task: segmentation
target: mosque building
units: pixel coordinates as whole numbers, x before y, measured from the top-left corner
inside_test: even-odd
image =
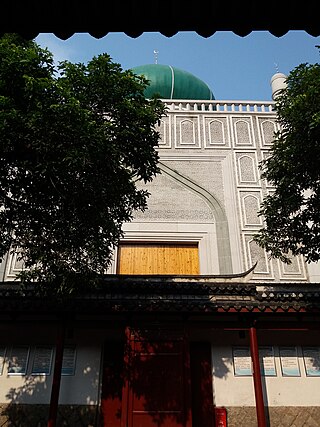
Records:
[[[2,284],[0,288],[1,320],[0,365],[0,425],[45,426],[48,418],[57,416],[57,426],[132,427],[290,427],[294,425],[319,426],[320,412],[319,264],[307,264],[302,257],[294,257],[289,265],[270,258],[252,237],[264,225],[258,213],[264,196],[273,192],[271,184],[260,179],[259,163],[268,156],[278,124],[273,104],[277,94],[285,85],[286,76],[277,72],[271,79],[272,101],[219,101],[205,82],[188,72],[169,65],[148,64],[132,69],[136,74],[145,76],[150,83],[145,92],[147,99],[158,94],[166,105],[166,114],[159,125],[160,139],[158,150],[160,173],[148,184],[138,184],[149,189],[148,210],[136,213],[133,221],[124,225],[124,237],[114,255],[114,260],[101,288],[94,293],[62,302],[38,299],[27,292],[22,301],[15,293],[14,277],[22,266],[10,253],[1,265]]]

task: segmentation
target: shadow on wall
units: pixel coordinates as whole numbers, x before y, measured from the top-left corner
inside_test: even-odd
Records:
[[[120,427],[125,415],[132,425],[142,425],[142,419],[148,421],[148,425],[156,427],[165,427],[169,426],[184,427],[191,418],[193,427],[213,427],[214,423],[211,356],[211,344],[207,342],[191,342],[190,347],[181,330],[166,330],[159,326],[141,330],[134,329],[129,336],[123,336],[121,341],[110,341],[106,343],[104,352],[101,403],[101,410],[95,405],[59,405],[57,427],[100,427],[105,426]],[[11,387],[6,396],[10,404],[0,406],[0,426],[13,427],[46,427],[49,413],[49,402],[41,404],[33,404],[33,402],[45,402],[44,396],[50,396],[52,376],[39,376],[25,375],[23,384],[18,387]],[[222,360],[215,367],[214,376],[221,378],[227,377],[231,360]],[[87,364],[82,375],[91,371]],[[85,401],[90,402],[89,395]]]
[[[0,427],[46,427],[48,422],[49,408],[49,403],[35,404],[32,402],[43,402],[43,396],[48,394],[48,388],[51,388],[51,378],[27,375],[23,377],[25,382],[20,387],[12,387],[5,396],[11,403],[0,405]],[[57,421],[57,426],[62,427],[88,427],[97,425],[97,407],[93,405],[59,405]],[[88,401],[91,399],[88,396]]]
[[[31,376],[24,376],[24,384],[18,387],[12,387],[7,393],[6,398],[11,402],[8,404],[3,404],[0,417],[1,426],[19,426],[23,427],[32,426],[39,427],[46,426],[48,417],[48,405],[29,405],[25,403],[31,400],[36,401],[44,395],[42,394],[47,394],[48,385],[46,377],[42,378]]]

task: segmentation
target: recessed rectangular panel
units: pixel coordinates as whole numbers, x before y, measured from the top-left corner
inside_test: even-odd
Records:
[[[177,244],[155,243],[142,244],[140,243],[122,243],[119,248],[118,257],[118,274],[152,274],[159,275],[163,274],[182,275],[199,275],[199,265],[198,244]]]

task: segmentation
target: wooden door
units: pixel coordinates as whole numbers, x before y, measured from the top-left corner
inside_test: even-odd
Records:
[[[192,244],[147,243],[121,243],[118,250],[118,261],[117,270],[118,274],[151,274],[160,275],[164,274],[181,275],[199,275],[199,267],[198,244]]]
[[[131,335],[130,373],[127,392],[127,427],[191,427],[190,392],[190,378],[188,356],[186,350],[185,341],[182,337],[163,339],[147,338],[135,335]]]
[[[213,427],[214,423],[211,356],[211,344],[207,342],[193,342],[188,347],[186,340],[181,331],[174,336],[173,328],[167,333],[164,328],[160,331],[149,331],[145,334],[130,330],[127,334],[127,342],[108,341],[105,344],[101,401],[101,427],[192,427]]]

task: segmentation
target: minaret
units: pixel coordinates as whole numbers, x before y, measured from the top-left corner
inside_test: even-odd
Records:
[[[272,95],[272,99],[275,101],[281,90],[286,88],[287,87],[286,82],[287,77],[285,74],[278,72],[272,76],[271,81]]]

